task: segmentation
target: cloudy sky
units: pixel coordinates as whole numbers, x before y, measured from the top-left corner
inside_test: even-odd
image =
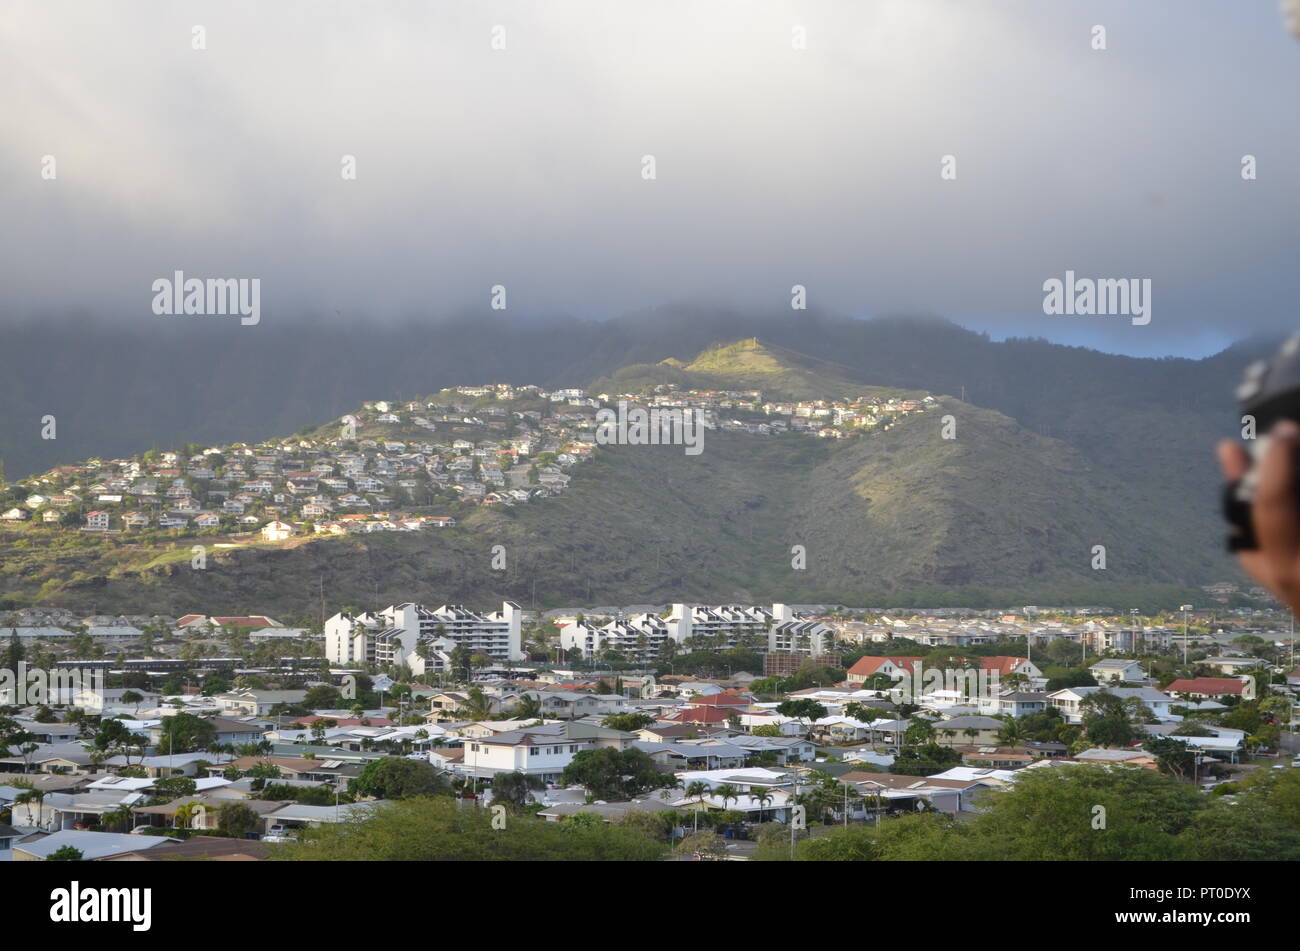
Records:
[[[1300,264],[1300,44],[1285,31],[1276,1],[888,0],[851,2],[560,0],[517,2],[80,2],[5,0],[0,16],[0,323],[73,311],[147,328],[154,280],[179,269],[194,277],[261,277],[263,321],[335,311],[367,322],[487,309],[491,285],[505,285],[511,314],[609,317],[681,300],[770,309],[805,284],[810,306],[852,315],[935,313],[996,335],[1029,334],[1136,354],[1204,354],[1254,330],[1288,328],[1297,322],[1292,280]],[[1043,282],[1070,269],[1081,276],[1152,279],[1152,322],[1043,315]],[[1242,156],[1256,156],[1258,179],[1242,180]],[[940,179],[942,156],[955,156],[957,179]],[[356,156],[356,180],[342,178],[343,155]],[[1105,26],[1106,50],[1093,50],[1093,26]],[[656,179],[642,178],[644,155],[654,155]],[[54,156],[57,179],[42,178],[44,156]],[[194,26],[203,26],[206,49],[193,49]]]

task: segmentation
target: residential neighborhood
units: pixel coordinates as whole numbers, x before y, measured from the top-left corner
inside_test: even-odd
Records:
[[[0,860],[266,859],[333,836],[339,823],[418,822],[509,815],[556,828],[592,824],[626,848],[669,859],[755,861],[819,854],[852,834],[887,858],[890,830],[929,815],[948,835],[979,827],[1020,789],[1078,780],[1078,770],[1096,770],[1123,785],[1132,770],[1195,793],[1204,809],[1226,807],[1291,778],[1299,751],[1293,731],[1300,678],[1291,638],[1250,615],[1205,614],[1180,633],[1172,618],[1060,611],[880,613],[812,605],[690,604],[537,613],[507,600],[496,611],[408,602],[373,611],[338,611],[319,626],[292,628],[264,614],[78,617],[62,612],[14,612],[0,629],[6,664],[58,672],[51,681],[0,679]],[[1113,643],[1143,644],[1141,653],[1116,650]]]
[[[764,435],[791,433],[839,439],[889,430],[897,420],[933,406],[933,396],[906,399],[884,396],[790,402],[766,400],[761,390],[684,390],[666,383],[649,392],[590,394],[582,388],[543,389],[532,385],[458,386],[423,400],[371,401],[336,423],[257,445],[193,446],[186,451],[152,451],[131,458],[97,459],[63,466],[9,485],[10,495],[21,501],[0,511],[0,523],[109,535],[221,535],[279,543],[309,536],[424,531],[456,527],[458,514],[482,506],[516,506],[565,492],[576,467],[596,451],[597,411],[618,402],[645,408],[693,408],[706,429]]]

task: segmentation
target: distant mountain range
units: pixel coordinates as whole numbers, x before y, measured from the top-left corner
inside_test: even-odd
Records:
[[[1236,428],[1231,391],[1245,364],[1269,344],[1244,344],[1205,360],[1129,358],[1031,340],[999,342],[939,320],[771,318],[677,308],[606,323],[459,321],[421,328],[179,326],[161,322],[147,340],[96,328],[33,327],[5,333],[0,446],[9,476],[92,455],[121,456],[151,448],[261,440],[336,419],[366,399],[414,396],[452,385],[503,382],[622,391],[661,384],[746,387],[798,399],[916,390],[940,396],[939,410],[903,419],[888,433],[847,440],[709,433],[706,452],[693,458],[675,447],[609,446],[579,468],[566,494],[508,511],[476,511],[455,532],[426,536],[327,540],[287,550],[248,550],[225,555],[221,570],[201,572],[116,558],[78,563],[79,582],[47,590],[45,600],[138,610],[316,612],[322,587],[335,604],[424,599],[489,603],[507,596],[527,605],[729,599],[894,604],[1104,603],[1120,608],[1175,602],[1200,584],[1237,576],[1222,549],[1212,443]],[[487,550],[504,543],[513,556],[506,575],[488,570]],[[0,594],[17,589],[10,552],[0,563]],[[58,418],[58,439],[40,440],[41,416]],[[939,418],[953,416],[956,439],[940,438]],[[794,545],[806,548],[806,568],[791,567]],[[1106,546],[1106,570],[1093,569],[1096,545]]]

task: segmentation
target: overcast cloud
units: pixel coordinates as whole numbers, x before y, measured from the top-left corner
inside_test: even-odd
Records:
[[[1284,30],[1275,0],[1137,3],[1012,0],[882,0],[878,2],[725,2],[721,0],[348,3],[157,2],[103,3],[6,0],[0,17],[0,323],[75,310],[149,327],[152,280],[171,275],[262,278],[262,321],[335,311],[366,321],[487,309],[490,286],[506,285],[510,314],[607,317],[684,299],[768,309],[805,284],[811,306],[851,315],[930,312],[997,335],[1030,334],[1131,353],[1206,353],[1252,331],[1296,325],[1293,278],[1300,270],[1300,44]],[[1042,283],[1070,268],[1082,276],[1151,278],[1152,320],[1044,316]],[[1258,181],[1241,180],[1242,155],[1257,156]],[[957,181],[940,180],[941,156],[956,156]],[[1107,50],[1090,48],[1092,25],[1107,27]],[[357,180],[341,179],[342,155],[356,156]],[[42,156],[57,158],[57,180],[41,179]],[[656,157],[657,181],[642,180],[644,154]],[[193,25],[206,28],[206,50],[191,49]],[[494,25],[505,27],[506,50],[490,48]],[[807,50],[792,49],[793,27],[806,28]]]

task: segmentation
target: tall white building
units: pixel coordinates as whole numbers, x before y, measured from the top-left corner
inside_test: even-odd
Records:
[[[667,622],[656,614],[639,614],[624,618],[620,618],[603,625],[595,625],[585,619],[572,621],[560,627],[560,645],[565,651],[580,650],[584,658],[590,658],[609,650],[616,650],[637,662],[658,659],[664,644],[670,637]]]
[[[731,647],[737,646],[747,638],[756,638],[755,643],[761,647],[766,642],[768,632],[777,622],[776,616],[762,607],[739,605],[696,606],[677,603],[672,605],[667,621],[670,636],[680,645],[689,645],[693,638],[699,643]],[[784,609],[784,605],[773,605],[774,609]]]
[[[410,603],[394,605],[377,612],[365,612],[356,615],[339,613],[327,620],[325,626],[326,656],[330,662],[345,665],[374,665],[405,664],[419,676],[429,670],[446,669],[451,651],[461,645],[474,654],[483,654],[498,662],[523,660],[521,641],[522,609],[513,602],[505,601],[500,612],[483,613],[470,610],[461,605],[449,604],[431,610],[422,605]]]
[[[799,617],[785,604],[773,604],[770,611],[762,607],[737,605],[693,606],[679,603],[673,605],[666,618],[653,614],[639,614],[597,625],[586,619],[571,621],[560,628],[560,644],[566,650],[580,649],[588,659],[608,650],[617,650],[629,659],[650,660],[658,658],[667,640],[687,650],[695,646],[733,647],[747,645],[760,652],[816,655],[829,651],[833,638],[832,630],[819,622]]]

